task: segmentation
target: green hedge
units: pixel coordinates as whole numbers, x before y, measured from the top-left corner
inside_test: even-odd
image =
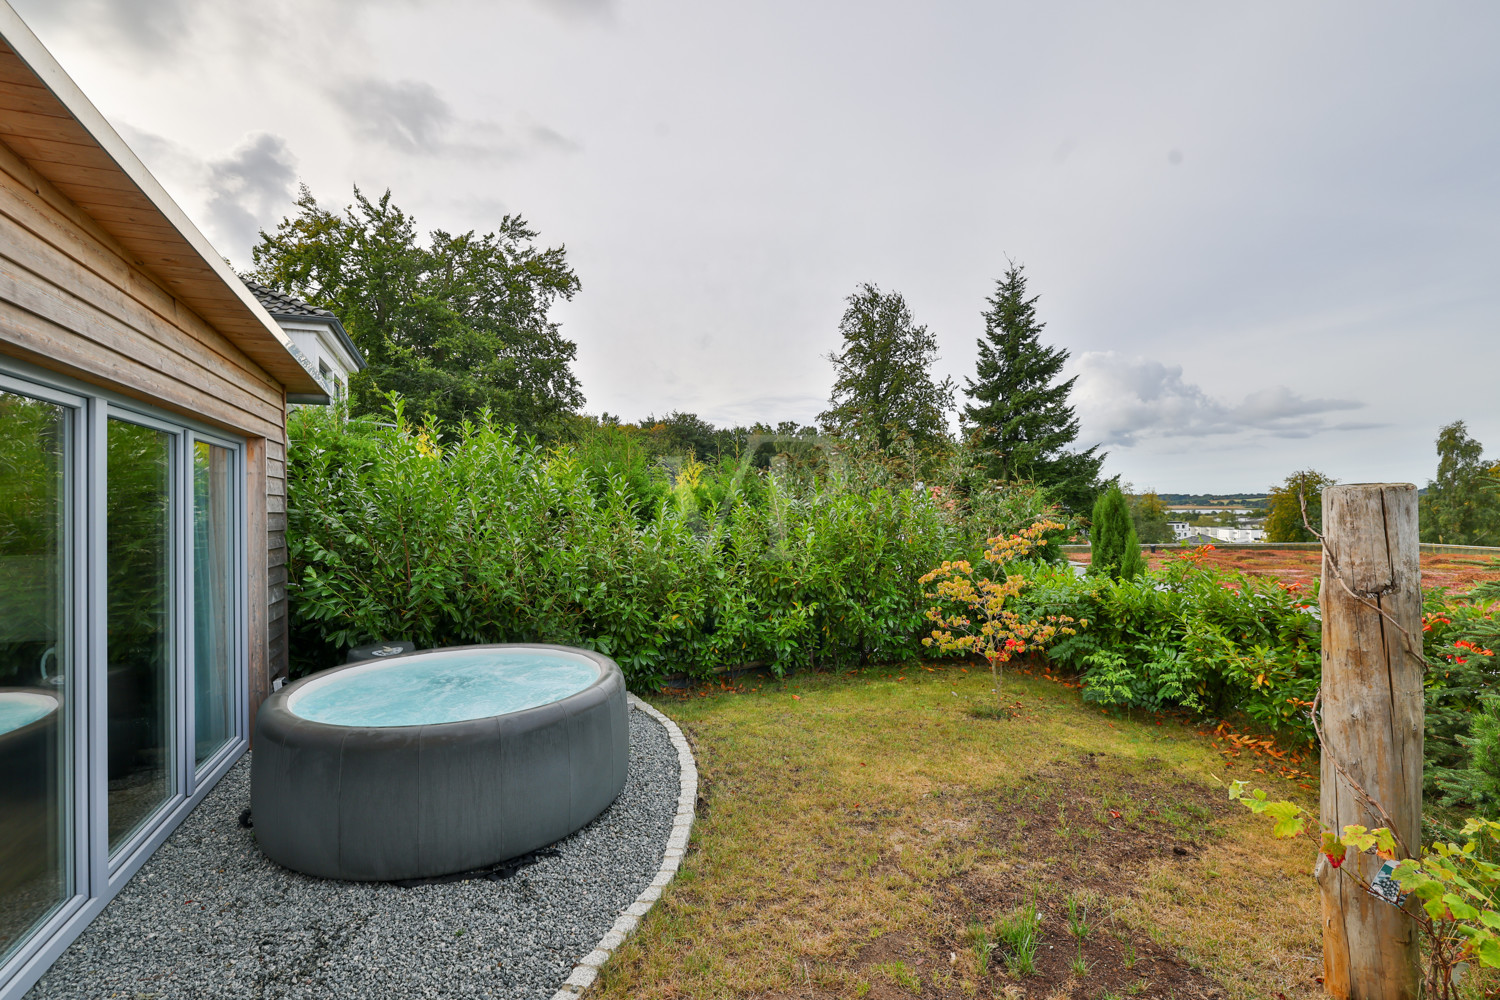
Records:
[[[1245,717],[1295,740],[1313,740],[1307,709],[1320,685],[1321,634],[1316,591],[1198,564],[1191,550],[1161,569],[1135,580],[1081,579],[1065,568],[1032,567],[1025,570],[1029,582],[1017,601],[1017,609],[1032,615],[1065,614],[1088,621],[1088,627],[1049,648],[1049,657],[1080,676],[1083,698],[1103,705],[1155,710],[1177,707],[1207,718]],[[1429,802],[1482,807],[1500,815],[1500,654],[1500,604],[1456,598],[1434,589],[1426,594],[1423,653],[1432,667],[1425,675],[1425,787]]]
[[[917,657],[929,628],[919,577],[945,559],[975,557],[986,533],[1015,530],[1046,510],[1044,494],[1029,487],[1007,491],[917,487],[870,465],[773,474],[735,456],[707,466],[689,458],[669,466],[616,446],[543,448],[483,421],[451,431],[410,426],[397,407],[395,426],[343,421],[330,412],[304,408],[291,421],[288,539],[293,674],[340,663],[348,647],[379,639],[411,638],[423,647],[490,642],[550,642],[594,648],[615,658],[636,690],[655,688],[671,673],[706,676],[716,669],[760,662],[780,673],[796,667],[839,667]],[[1243,717],[1299,740],[1312,737],[1305,711],[1319,684],[1321,638],[1314,593],[1202,565],[1190,553],[1137,579],[1079,578],[1068,565],[1009,564],[1029,582],[1009,606],[1029,617],[1063,613],[1088,624],[1050,648],[1050,657],[1081,677],[1083,698],[1104,705],[1156,710],[1177,707],[1211,719]],[[1433,593],[1427,611],[1427,791],[1432,801],[1500,804],[1500,708],[1493,702],[1500,631],[1493,606]]]
[[[926,491],[899,486],[857,486],[833,476],[794,487],[733,460],[712,468],[690,460],[676,470],[586,466],[571,448],[544,449],[482,420],[439,438],[439,429],[411,427],[398,410],[396,427],[344,420],[309,408],[293,416],[289,454],[289,590],[294,674],[338,663],[347,647],[379,639],[409,638],[424,647],[487,642],[550,642],[593,648],[616,658],[636,689],[654,687],[670,674],[704,675],[718,668],[761,661],[779,672],[794,666],[837,666],[915,656],[925,621],[917,578],[963,542],[963,534]]]

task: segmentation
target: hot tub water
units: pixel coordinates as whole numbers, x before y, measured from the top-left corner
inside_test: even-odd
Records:
[[[378,727],[430,725],[465,721],[505,714],[555,702],[583,690],[600,678],[599,668],[587,658],[559,651],[535,649],[457,649],[449,651],[431,651],[391,661],[373,661],[312,681],[296,692],[286,706],[293,714],[310,721],[332,725]]]
[[[0,693],[0,734],[8,733],[22,728],[45,717],[56,709],[58,704],[57,699],[45,694],[28,692],[10,691]]]

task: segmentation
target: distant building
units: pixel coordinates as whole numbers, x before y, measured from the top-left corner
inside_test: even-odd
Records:
[[[1178,539],[1182,544],[1192,547],[1196,547],[1204,545],[1214,544],[1218,539],[1202,533],[1198,530],[1194,530],[1189,534]]]
[[[1194,526],[1186,522],[1175,521],[1169,523],[1177,540],[1190,542],[1195,538],[1202,538],[1225,543],[1258,543],[1264,539],[1264,529],[1257,527]]]
[[[324,386],[332,402],[345,401],[350,377],[368,366],[335,314],[328,310],[313,306],[297,297],[284,293],[249,279],[243,279],[247,286],[281,328],[286,332],[299,352],[304,365]]]

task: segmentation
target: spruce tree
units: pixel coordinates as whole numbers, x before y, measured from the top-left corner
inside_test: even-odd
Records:
[[[1109,576],[1115,579],[1129,579],[1142,574],[1146,568],[1140,552],[1140,547],[1127,502],[1118,487],[1111,485],[1094,505],[1091,532],[1091,558],[1090,573]]]
[[[975,443],[986,455],[986,470],[992,479],[1004,481],[1031,480],[1047,487],[1064,506],[1078,513],[1090,508],[1100,490],[1100,469],[1106,456],[1096,446],[1082,451],[1067,450],[1078,436],[1079,424],[1068,398],[1077,377],[1057,382],[1069,354],[1067,350],[1043,345],[1039,339],[1044,326],[1036,317],[1037,296],[1026,296],[1026,279],[1021,266],[1012,262],[984,311],[985,335],[979,342],[978,378],[966,380],[965,393],[973,402],[963,408],[963,417]]]

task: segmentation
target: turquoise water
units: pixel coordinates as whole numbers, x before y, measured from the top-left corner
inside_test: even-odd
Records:
[[[598,679],[600,673],[594,663],[580,656],[548,650],[509,649],[435,651],[352,668],[308,684],[293,695],[287,707],[302,719],[334,725],[381,727],[424,725],[464,721],[513,712],[554,702],[583,690]]]
[[[44,717],[56,709],[57,703],[55,699],[47,695],[13,691],[0,693],[0,734],[7,733],[21,728]]]

